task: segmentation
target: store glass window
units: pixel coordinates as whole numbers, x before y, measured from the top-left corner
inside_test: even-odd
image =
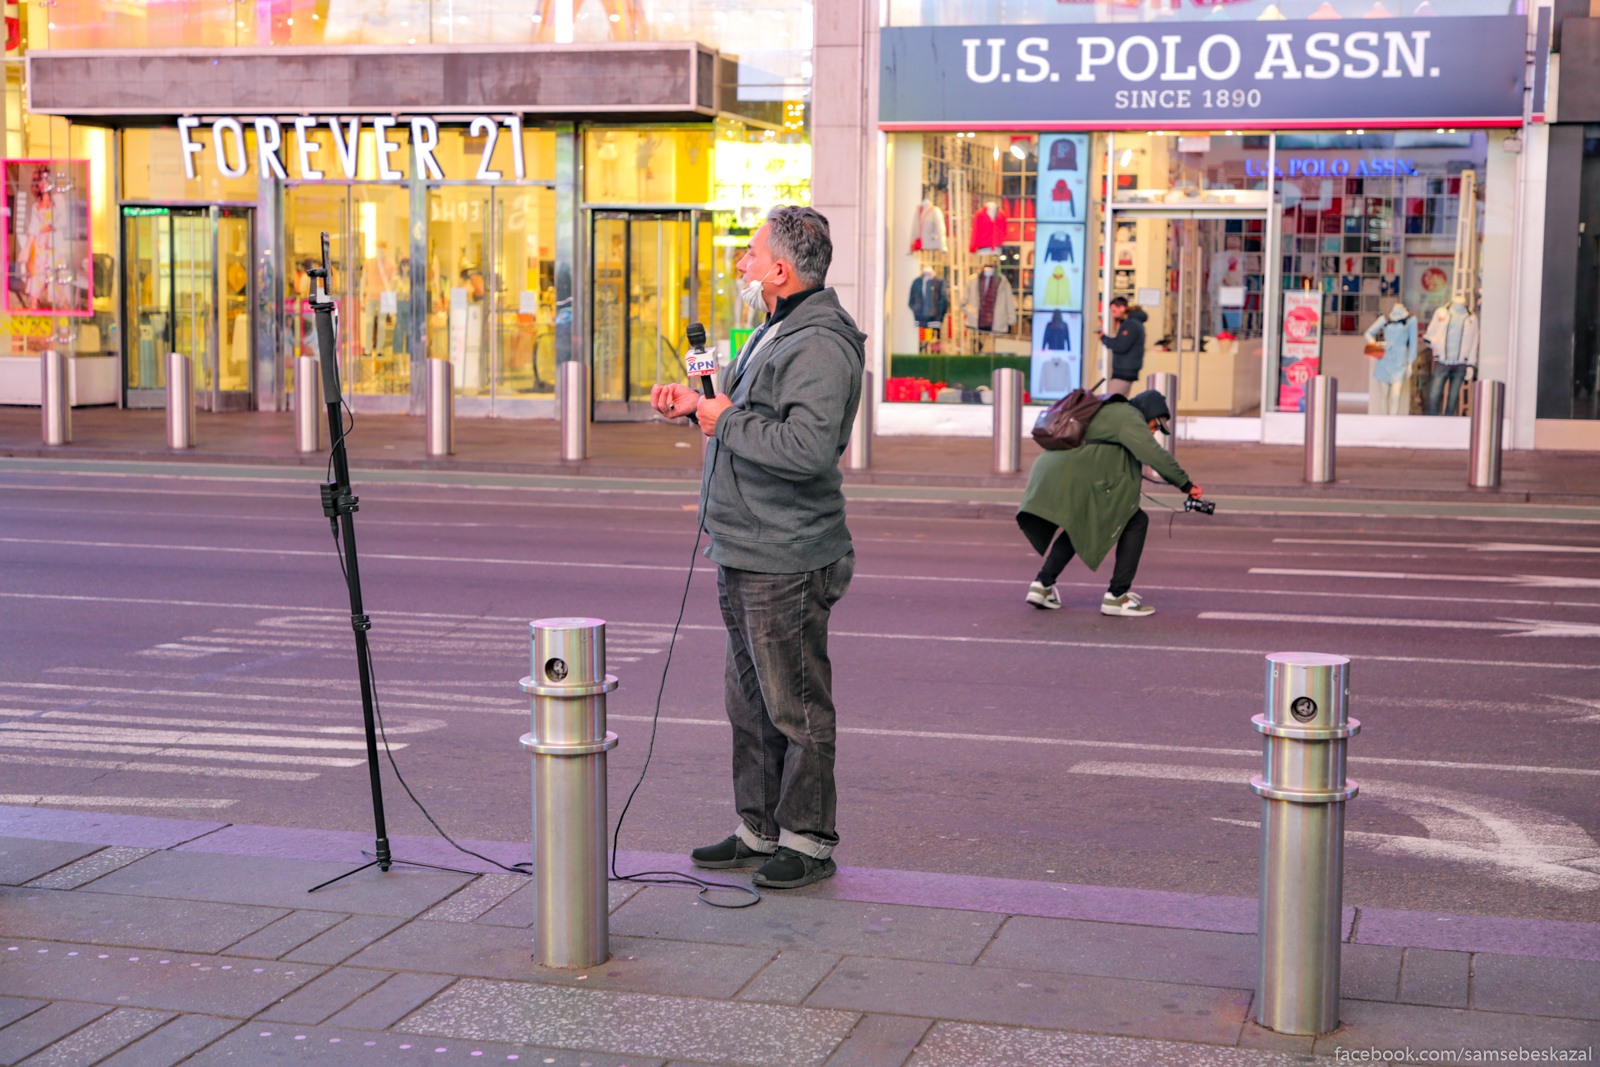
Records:
[[[704,204],[712,199],[713,146],[714,130],[709,126],[686,128],[659,127],[591,129],[584,134],[584,198],[588,203],[650,205],[675,204]]]
[[[1103,214],[1096,174],[1105,151],[1103,137],[1086,134],[962,132],[894,135],[891,139],[891,330],[884,396],[889,401],[990,404],[993,372],[1004,367],[1023,371],[1030,401],[1057,398],[1083,382],[1086,338],[1098,336],[1099,260]]]
[[[520,152],[510,129],[503,123],[490,129],[486,122],[473,126],[440,127],[439,144],[433,154],[447,179],[466,181],[555,181],[556,133],[552,130],[522,128]]]
[[[1479,371],[1483,290],[1481,279],[1489,136],[1481,130],[1280,133],[1277,138],[1275,197],[1280,215],[1283,290],[1278,385],[1268,396],[1275,410],[1302,411],[1305,381],[1318,372],[1340,382],[1341,410],[1366,414],[1456,416],[1467,414],[1468,385]]]
[[[190,180],[187,176],[179,132],[170,128],[130,128],[122,133],[122,197],[128,201],[178,201],[182,202],[253,201],[257,198],[257,182],[254,165],[256,145],[253,129],[243,128],[245,150],[251,164],[242,176],[228,177],[222,172],[207,128],[191,133],[191,137],[205,146],[193,159],[196,177]],[[231,154],[230,162],[237,166],[239,157]],[[230,153],[235,145],[229,142]]]

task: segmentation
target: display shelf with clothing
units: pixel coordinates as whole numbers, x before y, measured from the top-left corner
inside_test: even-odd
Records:
[[[1418,332],[1415,318],[1403,303],[1396,303],[1389,312],[1373,322],[1365,332],[1367,355],[1371,356],[1369,414],[1396,415],[1408,413],[1409,392],[1407,387],[1411,379],[1413,364],[1418,354]]]

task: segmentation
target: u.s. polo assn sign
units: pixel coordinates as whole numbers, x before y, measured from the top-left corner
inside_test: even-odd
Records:
[[[1333,127],[1352,125],[1519,125],[1522,119],[1527,26],[1521,15],[1381,20],[1168,24],[893,28],[883,30],[880,124],[886,128],[1168,128],[1234,126],[1250,128]]]

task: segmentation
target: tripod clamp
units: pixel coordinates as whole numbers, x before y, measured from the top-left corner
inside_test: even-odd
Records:
[[[354,513],[359,510],[359,498],[355,496],[350,486],[336,481],[328,481],[320,484],[322,505],[325,516],[332,520],[337,520],[340,516]]]

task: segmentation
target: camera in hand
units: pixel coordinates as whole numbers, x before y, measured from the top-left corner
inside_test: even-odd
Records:
[[[1216,505],[1212,502],[1199,498],[1187,498],[1184,502],[1184,510],[1187,512],[1198,512],[1209,515],[1214,513]]]

